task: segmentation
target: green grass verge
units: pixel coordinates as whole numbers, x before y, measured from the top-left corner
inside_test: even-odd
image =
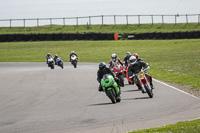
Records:
[[[196,23],[189,23],[187,24],[183,23],[179,23],[177,24],[163,24],[165,25],[159,24],[143,24],[139,25],[135,24],[124,25],[126,24],[116,25],[88,25],[90,26],[85,25],[81,25],[77,26],[71,25],[62,26],[58,25],[49,26],[29,27],[23,28],[25,27],[11,27],[13,28],[5,27],[0,27],[0,33],[3,34],[23,33],[27,34],[30,33],[78,33],[88,33],[92,32],[99,33],[99,32],[106,33],[122,33],[120,34],[127,33],[136,33],[155,32],[164,32],[183,31],[195,31],[200,30],[200,24]]]
[[[200,133],[200,119],[198,119],[196,120],[184,122],[179,122],[175,124],[168,125],[156,128],[147,129],[143,130],[141,130],[130,132],[128,133]]]
[[[150,67],[148,71],[152,76],[154,78],[171,83],[175,83],[188,86],[192,89],[200,91],[200,39],[192,39],[188,40],[187,39],[183,40],[132,40],[110,41],[61,41],[27,42],[8,42],[0,43],[0,62],[44,62],[46,54],[50,52],[52,55],[57,54],[66,62],[70,61],[69,60],[69,54],[73,49],[79,56],[79,62],[94,62],[98,63],[103,61],[108,63],[111,58],[111,53],[116,53],[119,58],[123,59],[127,51],[130,51],[131,53],[136,52],[143,58],[145,62],[149,63]]]

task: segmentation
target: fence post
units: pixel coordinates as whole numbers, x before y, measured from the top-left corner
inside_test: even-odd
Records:
[[[63,18],[63,25],[65,28],[65,18]]]
[[[89,25],[91,25],[91,16],[89,16]]]
[[[164,16],[162,14],[162,25],[164,25]]]
[[[152,21],[152,26],[153,24],[153,15],[151,15]]]
[[[188,17],[186,13],[186,22],[188,25]]]
[[[102,16],[102,26],[103,24],[103,14]]]
[[[140,26],[140,15],[138,15],[138,23]]]
[[[129,24],[128,21],[128,15],[126,15],[127,25]]]
[[[175,26],[177,22],[176,18],[176,14],[175,16]]]
[[[12,26],[12,21],[11,23],[12,20],[10,18],[10,29]]]
[[[200,14],[198,14],[198,25],[200,22]]]
[[[78,16],[76,19],[77,25],[78,27]]]
[[[39,27],[39,19],[37,17],[37,27]]]
[[[50,18],[50,25],[52,28],[52,18]]]
[[[114,25],[116,25],[116,16],[114,14]]]
[[[24,29],[25,27],[25,19],[23,20],[24,22]]]

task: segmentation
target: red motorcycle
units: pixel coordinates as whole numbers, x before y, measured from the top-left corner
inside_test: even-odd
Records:
[[[147,93],[151,99],[152,97],[153,99],[154,93],[153,95],[152,89],[150,85],[150,77],[146,75],[145,76],[145,71],[143,70],[139,71],[141,72],[136,73],[129,77],[129,78],[133,79],[136,84],[141,87],[141,89],[143,93]]]
[[[116,75],[117,78],[118,76],[119,81],[119,85],[123,87],[124,87],[124,76],[125,78],[124,70],[123,66],[119,65],[117,65],[113,67],[113,71]]]

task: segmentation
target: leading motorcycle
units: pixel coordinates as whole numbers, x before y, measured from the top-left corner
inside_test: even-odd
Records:
[[[112,75],[108,74],[105,74],[101,80],[101,85],[103,89],[103,90],[110,99],[114,105],[116,102],[120,102],[121,100],[119,88]]]

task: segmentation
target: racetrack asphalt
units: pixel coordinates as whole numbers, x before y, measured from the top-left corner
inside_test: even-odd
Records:
[[[71,64],[66,62],[64,64],[64,70],[57,66],[52,71],[44,62],[36,63],[8,63],[0,62],[0,133],[81,133],[124,133],[122,132],[161,126],[175,123],[181,121],[192,120],[200,117],[200,99],[187,94],[161,83],[156,80],[153,81],[155,87],[153,98],[149,98],[147,94],[142,94],[135,85],[128,85],[128,81],[125,79],[125,87],[123,87],[121,96],[122,102],[113,105],[104,92],[98,92],[97,72],[98,68],[98,63],[79,63],[76,69]]]

